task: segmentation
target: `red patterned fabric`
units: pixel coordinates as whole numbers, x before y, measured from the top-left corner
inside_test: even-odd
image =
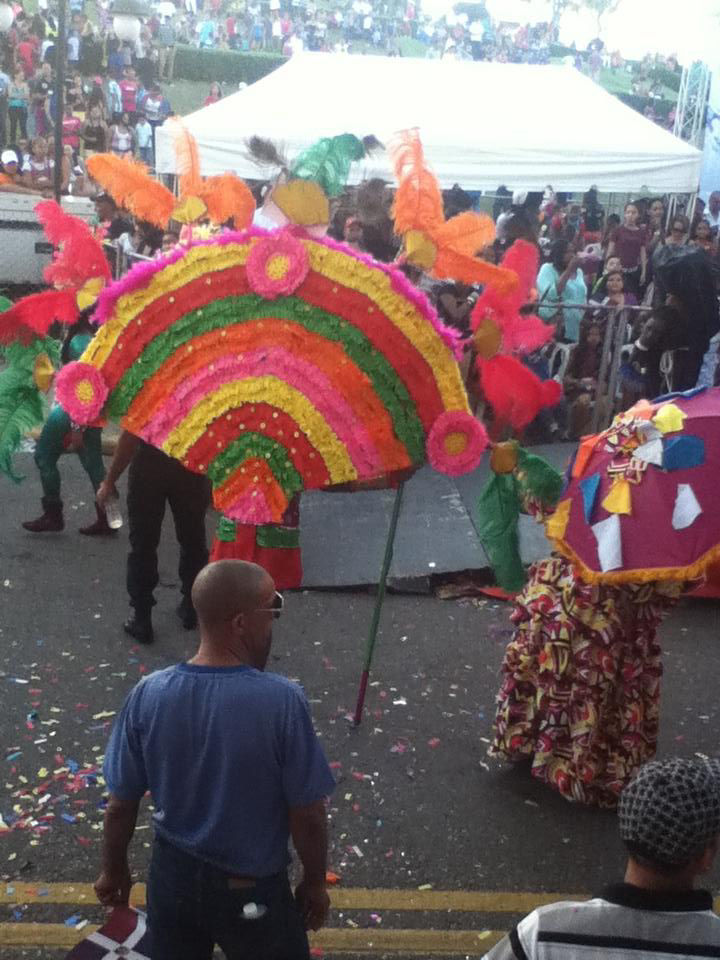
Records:
[[[490,752],[510,760],[532,759],[532,775],[552,786],[570,800],[612,807],[635,769],[655,755],[658,727],[660,684],[662,673],[661,650],[656,638],[657,627],[684,589],[680,582],[617,585],[589,584],[579,579],[566,559],[552,556],[531,566],[528,584],[518,596],[511,618],[516,627],[502,666],[503,680],[497,699],[495,734]]]

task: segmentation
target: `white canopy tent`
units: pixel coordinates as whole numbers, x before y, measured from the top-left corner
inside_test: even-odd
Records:
[[[495,189],[501,183],[513,189],[543,190],[548,183],[558,190],[583,191],[595,184],[600,191],[626,193],[644,189],[657,193],[694,193],[698,186],[702,153],[645,118],[571,67],[306,53],[297,56],[260,81],[184,118],[197,142],[204,176],[232,171],[243,177],[260,178],[264,175],[246,155],[245,141],[254,134],[272,139],[285,149],[290,159],[319,138],[349,132],[361,136],[372,134],[385,143],[399,130],[418,126],[430,165],[444,188],[458,183],[467,190]],[[393,180],[387,156],[381,152],[353,167],[351,183],[376,175]],[[157,131],[158,172],[175,172],[171,132],[164,126]]]

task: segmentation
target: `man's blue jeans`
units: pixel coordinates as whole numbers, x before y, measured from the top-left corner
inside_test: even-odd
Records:
[[[240,878],[191,856],[156,835],[147,887],[148,924],[151,936],[151,960],[210,960],[215,945],[219,946],[229,960],[309,960],[309,950],[307,936],[285,872],[257,880]],[[266,913],[257,919],[244,919],[243,908],[248,902],[267,907]]]

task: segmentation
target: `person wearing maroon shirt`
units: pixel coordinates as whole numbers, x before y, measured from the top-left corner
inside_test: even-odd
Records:
[[[638,224],[639,211],[635,203],[627,203],[624,210],[624,223],[618,226],[612,234],[607,253],[608,258],[615,256],[619,257],[626,280],[626,288],[632,288],[635,293],[639,293],[641,287],[645,286],[647,267],[647,235],[644,227]]]

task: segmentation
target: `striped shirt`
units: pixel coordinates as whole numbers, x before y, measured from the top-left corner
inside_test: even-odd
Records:
[[[490,960],[639,960],[705,958],[720,958],[720,917],[713,912],[713,901],[710,893],[699,890],[676,893],[657,893],[621,882],[608,888],[601,895],[586,902],[559,902],[538,908],[526,917],[485,956]]]

